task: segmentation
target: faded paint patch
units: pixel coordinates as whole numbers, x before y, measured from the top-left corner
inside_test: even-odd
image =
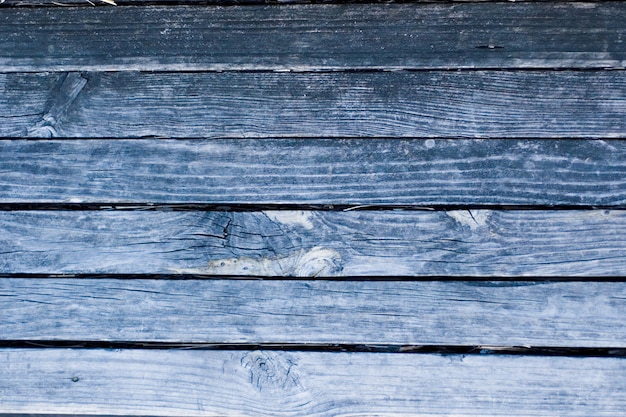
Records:
[[[597,6],[597,4],[590,2],[578,2],[580,3],[575,2],[567,5],[578,9],[595,9]]]
[[[298,251],[284,256],[251,258],[246,257],[212,260],[205,267],[186,269],[179,269],[173,270],[177,273],[205,274],[216,275],[261,276],[287,276],[298,277],[339,276],[343,269],[342,260],[338,252],[329,248],[315,247],[309,250]]]
[[[314,225],[312,221],[313,213],[309,211],[264,211],[263,213],[270,219],[275,222],[276,222],[291,226],[299,226],[303,227],[308,230],[314,229]]]
[[[447,211],[446,214],[464,226],[468,226],[471,230],[475,230],[482,227],[485,227],[489,218],[491,214],[491,210],[456,210],[452,211]]]

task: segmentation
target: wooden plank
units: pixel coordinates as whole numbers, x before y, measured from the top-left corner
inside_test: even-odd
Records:
[[[0,71],[75,71],[98,70],[112,71],[241,70],[298,70],[481,68],[624,68],[626,60],[626,46],[621,42],[626,30],[626,5],[621,2],[595,3],[525,3],[433,4],[416,6],[412,4],[310,5],[219,7],[204,8],[180,6],[134,8],[130,14],[126,8],[105,7],[99,8],[71,7],[55,9],[43,8],[6,8],[0,16]]]
[[[291,4],[312,3],[306,0],[178,0],[174,1],[170,0],[63,0],[59,1],[53,0],[0,0],[0,7],[48,7],[55,8],[71,6],[81,6],[85,7],[102,6],[141,6],[164,5],[170,6],[174,4],[179,5],[197,5],[201,6],[210,5],[223,6],[246,5],[277,4]],[[457,1],[472,1],[470,0],[454,0]],[[333,3],[335,0],[325,2]],[[524,1],[535,1],[533,0],[521,0]],[[483,0],[487,2],[492,0]]]
[[[56,74],[0,74],[0,91],[6,91],[7,99],[0,99],[0,135],[6,137],[172,137],[176,138],[211,137],[253,138],[284,137],[401,137],[550,138],[571,137],[594,138],[626,138],[626,79],[622,71],[432,71],[416,72],[322,73],[269,73],[249,72],[203,73],[71,73],[64,78]],[[46,92],[33,93],[38,82]]]
[[[181,416],[301,416],[374,415],[537,416],[546,414],[565,416],[622,416],[626,405],[626,361],[622,358],[592,358],[456,355],[443,356],[409,354],[224,351],[67,350],[61,349],[21,350],[1,349],[0,371],[4,377],[0,381],[0,405],[4,413]]]
[[[186,5],[234,6],[239,5],[260,5],[309,4],[335,4],[356,3],[360,4],[369,2],[369,0],[174,0],[73,0],[64,0],[60,1],[52,0],[0,0],[0,7],[47,7],[56,8],[70,6],[81,6],[85,7],[102,6],[114,6],[112,5],[123,6]],[[468,2],[490,2],[499,0],[388,0],[388,3],[427,3]],[[558,0],[515,0],[520,2],[551,1],[560,1]],[[586,0],[570,0],[578,2]],[[603,0],[606,1],[619,1],[617,0]]]
[[[183,203],[232,204],[399,205],[452,205],[459,204],[624,206],[626,202],[626,141],[546,140],[398,140],[394,139],[342,140],[303,139],[167,140],[3,140],[0,145],[0,203],[142,203],[169,204]]]
[[[183,273],[217,275],[264,276],[460,276],[623,276],[626,260],[626,211],[593,210],[589,211],[492,211],[488,210],[452,211],[358,211],[338,212],[292,211],[236,212],[176,212],[140,211],[12,211],[0,213],[0,273]]]
[[[4,312],[0,330],[3,340],[141,342],[227,344],[309,344],[384,345],[528,346],[626,348],[626,329],[623,324],[626,308],[626,282],[467,282],[314,281],[85,279],[0,279],[0,311]]]

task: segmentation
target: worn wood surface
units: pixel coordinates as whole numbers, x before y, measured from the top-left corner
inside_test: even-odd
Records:
[[[437,282],[377,281],[312,281],[97,279],[24,279],[0,279],[0,309],[2,316],[0,331],[3,340],[147,342],[226,344],[309,344],[384,345],[523,346],[626,348],[626,330],[622,322],[626,312],[626,282]]]
[[[451,71],[344,73],[274,73],[252,72],[202,73],[140,73],[130,71],[115,73],[23,74],[0,74],[0,135],[7,137],[233,137],[380,137],[577,138],[626,138],[626,80],[621,71],[478,71],[456,72]]]
[[[380,415],[531,416],[622,416],[626,405],[626,326],[625,150],[626,142],[626,2],[488,2],[441,4],[350,4],[225,7],[150,6],[143,0],[119,0],[134,7],[12,7],[32,0],[0,0],[0,59],[0,299],[0,415],[296,416]]]
[[[177,416],[295,416],[380,415],[535,416],[542,415],[579,416],[622,416],[626,405],[626,360],[615,358],[592,358],[391,354],[240,351],[120,351],[1,349],[0,353],[0,393],[0,406],[5,413],[86,414]]]
[[[6,8],[0,15],[0,72],[16,71],[223,70],[303,70],[465,68],[624,68],[626,60],[626,48],[622,41],[626,30],[626,5],[620,2],[595,3],[520,3],[432,4],[426,5],[402,4],[259,6],[222,8],[166,7],[149,6],[132,9],[132,14],[124,7],[38,9]]]
[[[96,6],[109,7],[114,5],[121,6],[146,6],[163,5],[170,6],[174,5],[225,6],[252,5],[274,5],[297,4],[352,4],[385,3],[385,4],[396,3],[411,3],[415,4],[430,3],[457,3],[496,2],[500,0],[386,0],[382,1],[360,0],[0,0],[0,8],[5,7],[46,7],[57,8],[67,6],[76,6],[91,7]],[[561,0],[515,0],[519,2],[549,2],[547,1],[557,2]],[[589,3],[589,0],[569,0],[573,2]],[[601,0],[604,1],[620,1],[618,0]]]
[[[348,205],[546,205],[623,206],[626,202],[626,141],[542,140],[403,140],[389,139],[351,140],[291,139],[177,140],[44,140],[38,141],[6,140],[0,142],[0,201],[1,203],[108,203],[297,204]]]
[[[595,275],[622,276],[626,262],[626,211],[617,210],[565,211],[497,211],[483,210],[435,211],[352,211],[344,212],[288,211],[240,212],[173,212],[141,211],[16,211],[0,212],[1,246],[0,273],[182,273],[216,275],[269,276],[431,276],[537,276]]]

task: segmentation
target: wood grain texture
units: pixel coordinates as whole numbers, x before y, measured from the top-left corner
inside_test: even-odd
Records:
[[[453,205],[457,204],[622,206],[626,204],[626,141],[544,140],[398,140],[394,139],[340,140],[305,139],[165,140],[43,140],[39,141],[5,140],[0,142],[0,202],[9,203],[116,203],[287,204],[365,205],[370,204],[399,205]]]
[[[622,42],[626,29],[626,5],[620,2],[595,3],[494,3],[427,5],[404,4],[256,6],[219,8],[179,7],[135,7],[131,13],[120,7],[86,8],[82,7],[21,9],[5,8],[0,16],[0,71],[74,71],[97,70],[111,71],[238,70],[306,70],[465,68],[624,68],[626,60],[626,45]]]
[[[0,381],[0,406],[5,413],[85,414],[96,415],[205,416],[305,416],[370,415],[541,416],[548,414],[564,416],[621,416],[626,406],[626,360],[614,358],[589,358],[457,355],[315,353],[199,351],[65,350],[21,350],[1,349],[0,371],[4,377]]]
[[[78,211],[13,211],[0,213],[0,273],[183,273],[217,275],[266,276],[431,276],[568,276],[623,276],[626,259],[626,211],[504,211],[472,210],[431,212],[399,211],[300,212],[288,211],[240,212]]]
[[[150,6],[161,5],[170,6],[175,5],[182,6],[186,5],[193,6],[204,6],[208,5],[213,6],[263,5],[276,5],[295,4],[299,5],[310,4],[354,4],[383,3],[382,0],[377,1],[365,0],[110,0],[108,1],[100,0],[0,0],[0,7],[47,7],[56,8],[70,6],[79,6],[88,7],[99,6],[108,7],[112,6],[111,1],[120,6]],[[412,3],[416,4],[429,3],[447,3],[451,2],[458,3],[495,2],[499,0],[384,0],[384,4],[395,3]],[[521,2],[535,2],[539,1],[543,2],[550,1],[557,2],[560,0],[515,0]],[[574,2],[580,2],[589,3],[589,0],[568,0]],[[602,0],[605,1],[620,1],[618,0]]]
[[[7,96],[0,99],[0,137],[86,137],[91,138],[164,137],[183,138],[206,137],[259,138],[282,137],[396,137],[543,138],[626,138],[626,79],[622,71],[445,71],[349,73],[273,73],[251,72],[199,73],[140,73],[129,71],[114,73],[27,74],[0,74],[0,88]],[[46,93],[34,91],[38,82]]]
[[[626,2],[314,5],[225,7],[149,6],[141,0],[128,0],[137,7],[2,8],[0,18],[0,138],[64,138],[38,141],[0,140],[0,250],[0,338],[6,345],[23,340],[22,349],[0,348],[0,415],[261,416],[455,415],[460,416],[622,416],[626,406],[626,358],[208,350],[99,349],[108,341],[140,347],[142,342],[230,344],[334,345],[546,346],[613,349],[626,348],[626,281],[625,141],[626,135]],[[421,205],[527,205],[534,210],[352,211],[259,211],[262,204]],[[139,204],[126,210],[13,211],[15,204],[59,203]],[[620,282],[479,281],[471,278],[504,276],[618,276]],[[94,349],[23,348],[33,341],[66,342],[95,341]],[[213,203],[212,211],[141,210],[150,204]],[[538,206],[605,206],[616,210],[542,210]],[[243,204],[258,211],[218,211],[221,204]],[[468,277],[463,281],[417,281],[409,277]],[[159,279],[130,279],[114,274],[166,274]],[[284,280],[244,280],[240,277],[310,277]],[[408,277],[394,281],[367,281],[367,276]],[[23,0],[0,1],[14,6]]]
[[[228,344],[310,344],[505,346],[626,347],[626,328],[622,325],[626,310],[626,282],[470,282],[301,281],[209,280],[53,279],[0,279],[0,310],[3,316],[0,331],[3,340],[145,342]]]

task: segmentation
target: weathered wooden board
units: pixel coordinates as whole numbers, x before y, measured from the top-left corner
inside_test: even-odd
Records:
[[[341,3],[345,0],[317,0],[314,2],[311,0],[0,0],[0,7],[50,7],[55,8],[67,6],[82,6],[86,7],[99,6],[107,7],[114,6],[140,6],[163,5],[169,6],[176,5],[196,5],[203,6],[207,5],[228,6],[242,5],[287,4],[336,3]],[[364,0],[348,0],[349,3],[368,2]],[[436,2],[444,0],[418,0],[421,2]],[[475,0],[453,0],[456,1],[477,1]],[[481,1],[494,1],[492,0],[478,0]],[[520,0],[523,1],[536,1],[534,0]]]
[[[0,16],[0,71],[177,70],[298,70],[469,68],[624,68],[626,61],[626,45],[622,42],[626,32],[626,4],[619,2],[595,3],[529,3],[517,4],[497,3],[416,5],[412,4],[318,5],[219,7],[203,8],[182,6],[133,8],[131,13],[123,7],[86,8],[82,7],[24,9],[7,7]]]
[[[314,2],[307,0],[58,0],[0,0],[0,7],[49,7],[56,8],[70,6],[82,6],[86,7],[101,6],[105,7],[116,6],[139,6],[162,5],[170,6],[175,5],[197,5],[201,6],[210,5],[219,5],[223,6],[244,5],[281,4],[309,4]],[[321,2],[331,3],[335,3],[335,0],[324,0]],[[471,0],[454,0],[457,1],[473,1]],[[535,1],[533,0],[521,0],[524,1]],[[490,0],[480,0],[483,1],[492,1]],[[428,0],[429,3],[434,0]]]
[[[370,0],[0,0],[0,7],[49,7],[56,8],[64,6],[82,6],[86,7],[95,6],[100,6],[109,7],[114,5],[123,6],[143,6],[164,5],[168,6],[179,5],[198,5],[202,6],[209,5],[213,6],[260,5],[311,4],[363,4],[374,3]],[[480,2],[494,2],[499,0],[385,0],[385,4],[392,3],[419,3]],[[515,0],[521,2],[548,1],[552,1],[556,2],[560,0]],[[589,3],[589,0],[568,0],[574,2],[584,2]],[[619,1],[617,0],[602,0],[605,1]]]
[[[479,210],[444,211],[351,211],[345,212],[291,211],[237,212],[170,212],[140,211],[0,211],[0,273],[179,273],[221,275],[285,276],[440,276],[537,276],[597,275],[622,276],[626,265],[626,211],[591,210],[587,211],[501,211]]]
[[[2,349],[0,353],[0,406],[4,413],[181,416],[335,416],[339,415],[502,416],[622,416],[626,405],[626,358],[590,358],[458,355],[443,356],[420,354],[279,352],[256,351],[181,351],[26,349],[22,350]]]
[[[547,205],[624,206],[626,202],[626,140],[542,140],[398,140],[394,139],[342,140],[302,139],[166,140],[42,140],[38,141],[6,140],[0,142],[0,203],[114,203],[293,204],[346,205]]]
[[[139,73],[130,71],[115,73],[25,74],[0,74],[0,135],[19,137],[214,137],[413,137],[544,138],[575,137],[588,138],[626,138],[626,78],[623,71],[448,71],[345,73],[273,73],[251,72],[201,73]]]
[[[626,282],[574,282],[338,281],[180,280],[22,278],[18,279],[0,279],[0,334],[3,340],[197,343],[216,344],[309,344],[384,345],[525,346],[626,348],[626,330],[622,320],[626,315]]]

